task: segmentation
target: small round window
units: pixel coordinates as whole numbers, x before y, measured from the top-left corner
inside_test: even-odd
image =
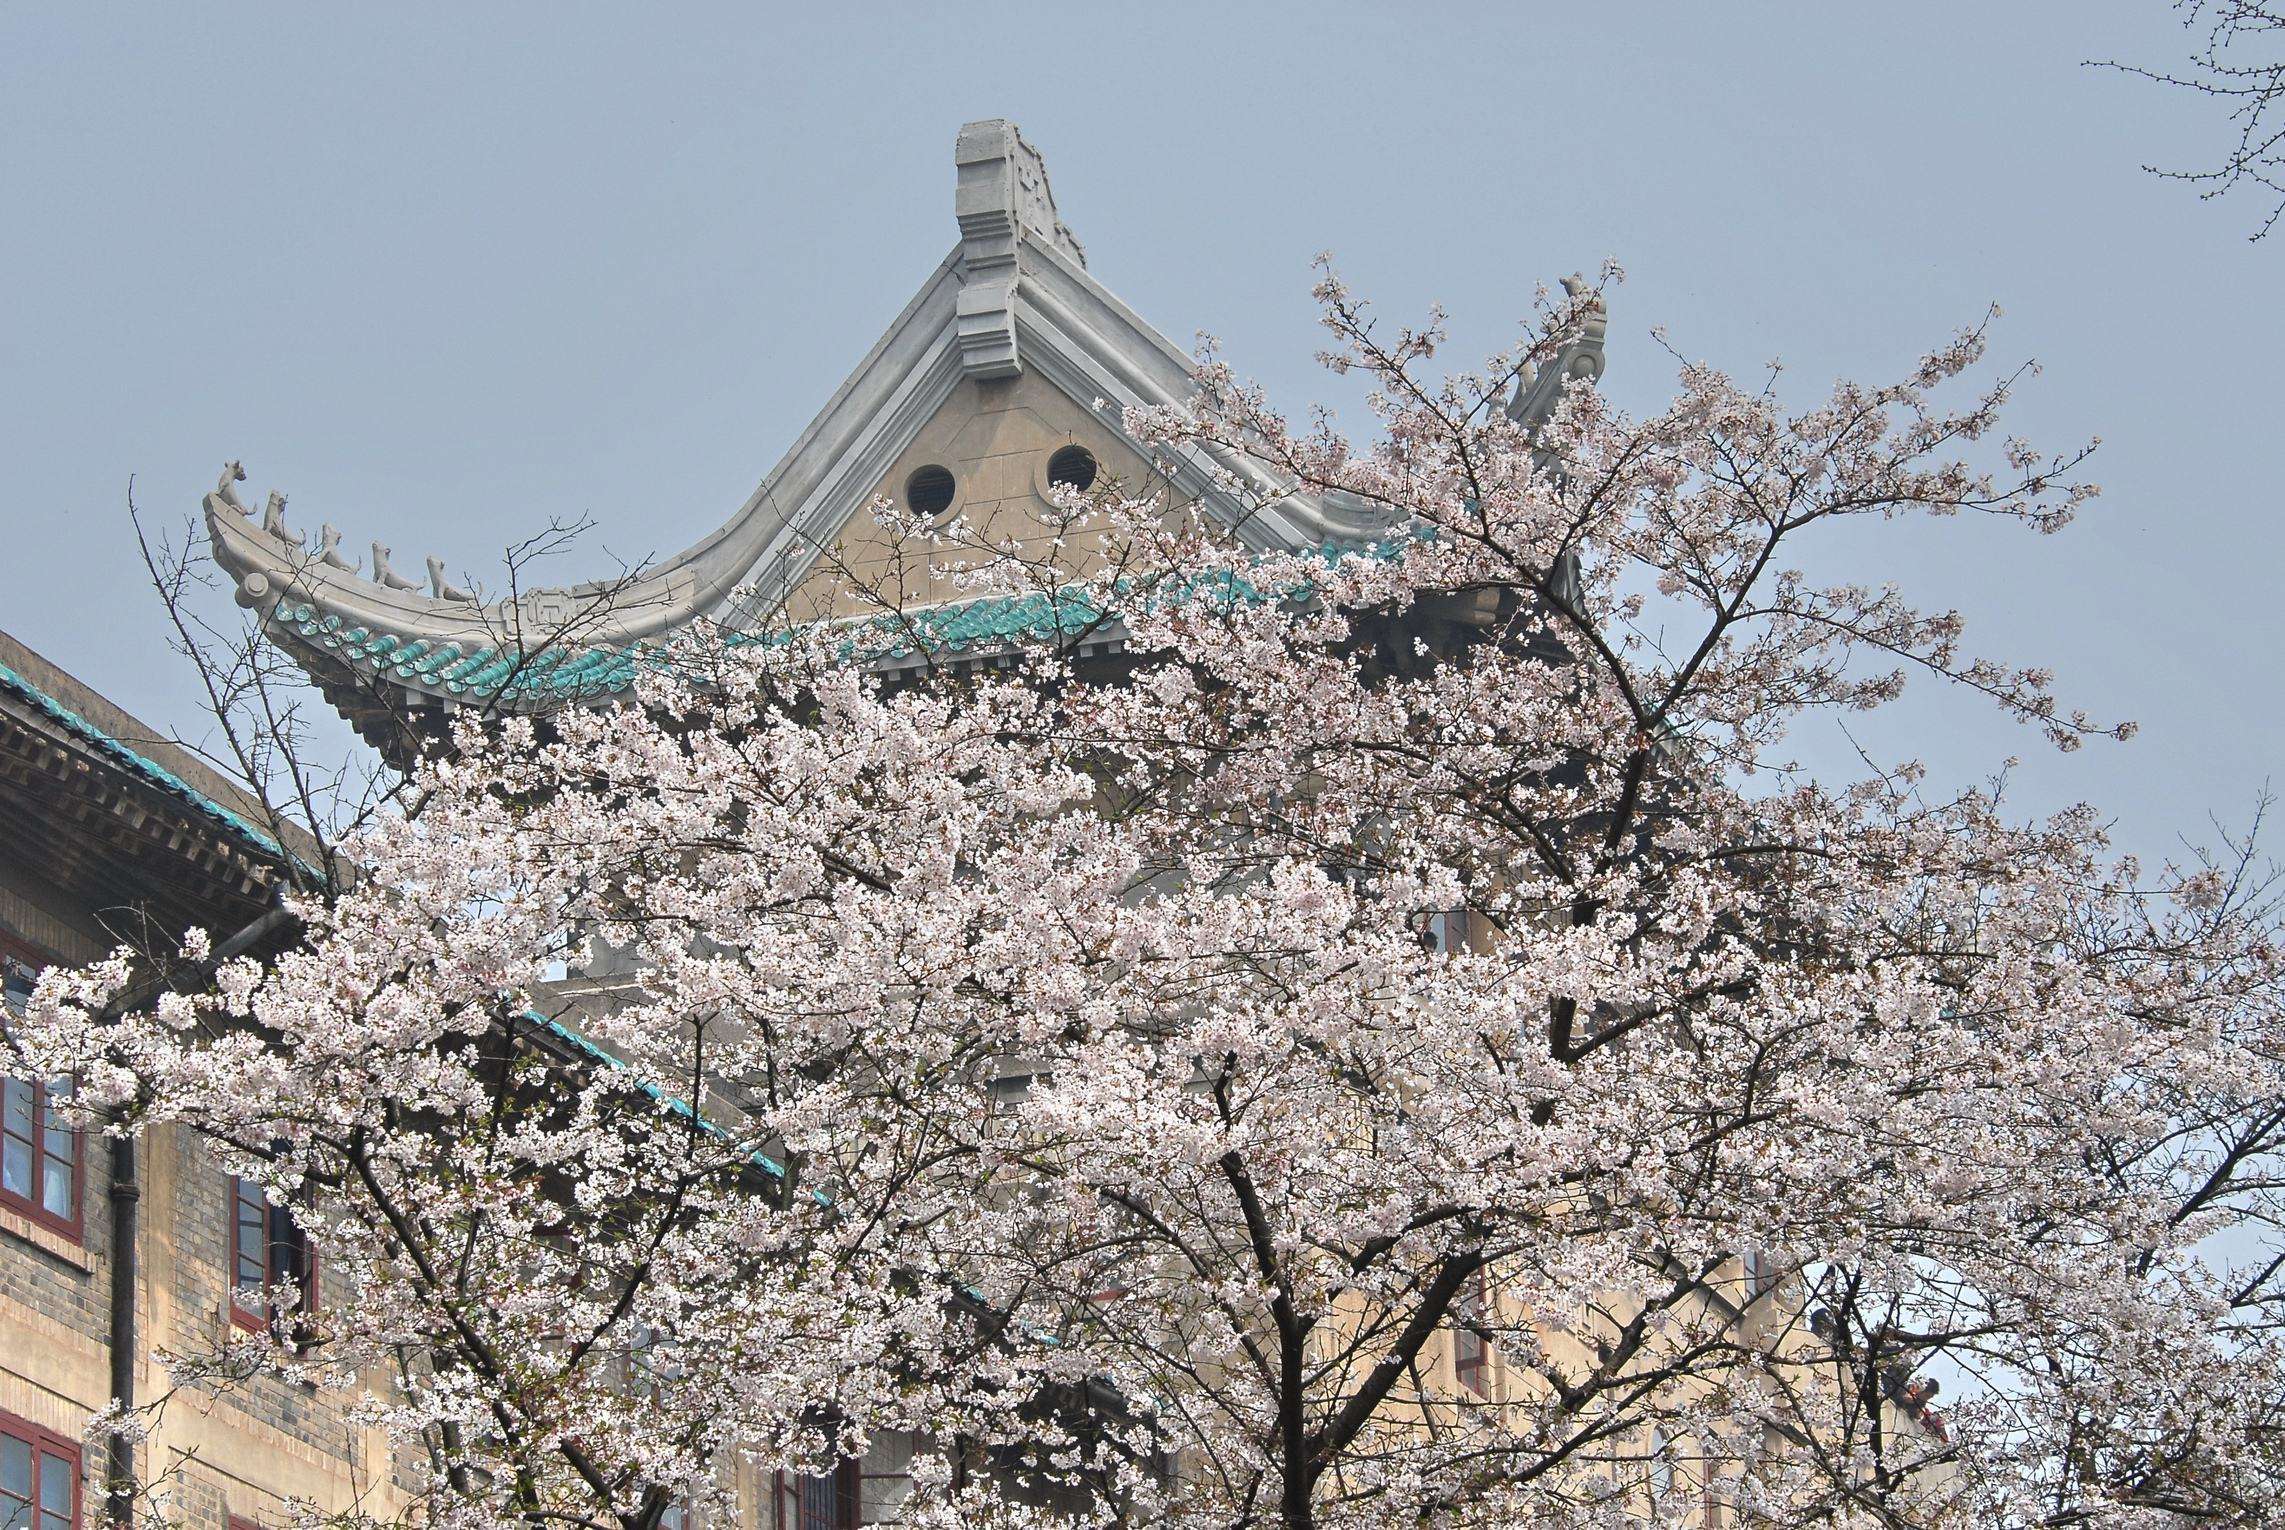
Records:
[[[905,498],[908,508],[916,514],[927,517],[940,516],[953,504],[957,483],[952,473],[942,465],[930,464],[917,469],[906,479]]]
[[[1097,476],[1098,466],[1096,459],[1086,448],[1075,444],[1066,446],[1053,453],[1048,462],[1047,473],[1049,484],[1063,486],[1082,492],[1090,489]]]

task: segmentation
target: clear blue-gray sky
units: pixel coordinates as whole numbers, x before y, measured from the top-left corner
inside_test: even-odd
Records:
[[[1779,355],[1803,397],[1840,375],[1884,376],[1998,300],[1998,355],[2043,363],[2013,422],[2044,445],[2100,434],[2104,500],[2062,539],[1950,522],[1855,544],[1849,571],[1967,611],[1974,647],[2057,667],[2065,699],[2143,723],[2142,737],[2061,760],[1957,698],[1916,698],[1870,740],[1956,777],[2019,750],[2024,804],[2102,803],[2132,846],[2161,853],[2214,812],[2241,820],[2280,758],[2280,499],[2273,462],[2285,373],[2285,233],[2248,245],[2260,208],[2200,202],[2137,168],[2218,151],[2224,129],[2206,104],[2080,65],[2089,56],[2175,62],[2188,44],[2164,0],[1899,6],[970,4],[935,5],[31,6],[0,11],[0,430],[12,469],[0,559],[0,625],[151,720],[196,730],[189,677],[167,654],[123,514],[129,475],[148,511],[189,512],[226,456],[293,498],[295,518],[476,569],[553,515],[596,519],[589,561],[672,552],[730,514],[953,242],[951,140],[963,119],[1011,116],[1046,154],[1061,207],[1106,283],[1178,340],[1204,329],[1295,409],[1332,391],[1315,368],[1309,261],[1321,249],[1392,315],[1445,302],[1465,361],[1508,340],[1537,280],[1618,257],[1608,389],[1638,408],[1661,398],[1672,369],[1646,333],[1744,373]]]

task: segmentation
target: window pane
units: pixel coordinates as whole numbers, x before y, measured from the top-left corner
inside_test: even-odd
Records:
[[[33,1092],[29,1083],[20,1079],[8,1078],[0,1081],[0,1131],[28,1142],[32,1139],[33,1105]]]
[[[901,1517],[901,1510],[911,1491],[910,1469],[917,1437],[897,1432],[883,1431],[872,1435],[867,1454],[862,1462],[858,1516],[859,1524],[896,1523]]]
[[[268,1226],[268,1279],[271,1284],[299,1283],[298,1232],[284,1206],[270,1206]]]
[[[68,1220],[73,1216],[72,1191],[72,1166],[68,1158],[60,1161],[50,1156],[44,1164],[41,1204],[52,1215]]]
[[[835,1513],[837,1500],[835,1476],[828,1475],[804,1477],[801,1482],[800,1530],[839,1530]]]
[[[25,1440],[0,1435],[0,1493],[9,1498],[28,1502],[32,1495],[32,1449]]]
[[[238,1288],[259,1288],[267,1284],[267,1208],[259,1188],[242,1180],[235,1182],[236,1252],[234,1286]]]
[[[71,1081],[67,1077],[50,1080],[45,1092],[44,1127],[40,1141],[43,1157],[40,1205],[53,1216],[68,1220],[74,1216],[76,1209],[74,1162],[76,1154],[76,1139],[56,1105],[71,1095]]]
[[[68,1523],[72,1494],[72,1465],[66,1458],[42,1451],[40,1462],[40,1505],[44,1512],[60,1516]]]
[[[33,1154],[29,1143],[11,1136],[0,1140],[0,1190],[29,1199],[32,1193],[33,1177]]]

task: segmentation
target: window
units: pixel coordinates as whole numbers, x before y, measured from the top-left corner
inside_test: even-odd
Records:
[[[42,1083],[22,1078],[0,1078],[0,1204],[51,1230],[77,1240],[82,1235],[82,1148],[80,1133],[66,1126],[55,1104],[70,1094],[70,1080],[59,1078]],[[43,962],[34,950],[0,935],[0,988],[8,1012],[21,1013],[27,1006]]]
[[[70,1094],[70,1080],[58,1078],[42,1084],[19,1078],[0,1078],[0,1203],[20,1212],[35,1222],[76,1239],[81,1235],[81,1136],[63,1121],[58,1102]]]
[[[686,1372],[675,1356],[676,1346],[648,1322],[636,1321],[631,1329],[628,1346],[628,1382],[631,1395],[654,1398],[664,1388],[680,1380]]]
[[[1030,1097],[1037,1075],[1027,1072],[997,1074],[988,1081],[986,1101],[988,1111],[996,1115],[1012,1111]]]
[[[859,1504],[856,1522],[866,1525],[902,1523],[911,1488],[911,1465],[919,1437],[902,1432],[884,1431],[873,1434],[867,1454],[859,1464]]]
[[[860,1522],[861,1475],[858,1461],[842,1460],[827,1474],[793,1477],[781,1472],[776,1476],[774,1530],[853,1530]]]
[[[945,514],[953,505],[957,485],[953,474],[942,465],[930,464],[916,469],[906,480],[905,495],[908,508],[916,515],[932,518]]]
[[[1422,949],[1432,954],[1451,954],[1466,950],[1469,938],[1469,914],[1465,909],[1447,912],[1437,912],[1415,917]]]
[[[280,1312],[273,1303],[247,1306],[248,1291],[265,1291],[290,1283],[300,1290],[298,1311],[315,1312],[318,1300],[316,1259],[304,1233],[284,1206],[271,1204],[260,1184],[233,1176],[230,1180],[231,1227],[230,1258],[232,1319],[239,1325],[257,1331],[269,1331]]]
[[[1653,1508],[1662,1505],[1666,1497],[1673,1492],[1675,1484],[1675,1471],[1673,1443],[1662,1427],[1654,1427],[1651,1439],[1648,1485],[1653,1496]]]
[[[0,996],[10,1010],[21,1013],[27,1009],[36,983],[39,966],[27,957],[8,952],[0,952]]]
[[[0,1413],[0,1530],[75,1530],[79,1523],[81,1457],[74,1443],[7,1413]]]
[[[1485,1278],[1480,1269],[1463,1290],[1454,1310],[1454,1370],[1457,1383],[1478,1396],[1487,1396],[1489,1391],[1489,1342],[1483,1330],[1486,1305]]]

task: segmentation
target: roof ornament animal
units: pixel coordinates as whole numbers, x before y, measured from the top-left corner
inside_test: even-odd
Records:
[[[429,555],[426,560],[430,581],[430,587],[433,597],[439,600],[475,604],[476,597],[470,592],[454,585],[446,578],[444,560],[434,555]]]
[[[246,481],[246,474],[240,462],[233,459],[224,465],[214,495],[222,504],[242,515],[251,515],[250,510],[238,499],[234,487],[235,483]]]
[[[418,583],[395,572],[390,565],[390,549],[377,541],[371,542],[372,565],[371,580],[385,588],[403,591],[415,591],[419,589]]]
[[[274,490],[269,493],[262,517],[262,530],[282,542],[298,545],[300,540],[287,526],[285,520],[287,496]]]
[[[358,566],[355,560],[344,557],[340,551],[341,532],[332,524],[324,523],[321,530],[321,544],[317,554],[318,560],[323,564],[352,573],[358,572]]]

